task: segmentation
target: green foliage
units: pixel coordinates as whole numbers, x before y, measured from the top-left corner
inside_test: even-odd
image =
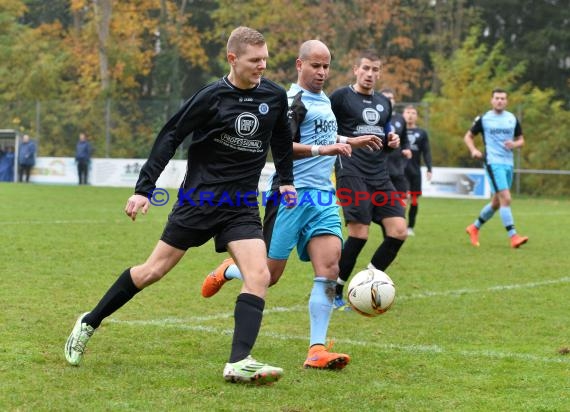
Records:
[[[230,31],[240,24],[257,28],[267,37],[270,53],[267,76],[286,87],[297,78],[294,64],[299,45],[307,39],[318,38],[328,44],[333,55],[332,69],[326,88],[327,93],[353,81],[352,64],[359,49],[374,47],[384,56],[384,72],[377,88],[389,86],[396,89],[398,101],[422,101],[422,115],[432,135],[436,165],[474,165],[463,146],[462,137],[474,117],[487,109],[490,91],[495,86],[510,88],[510,110],[523,117],[524,133],[530,138],[543,134],[542,124],[529,122],[529,110],[554,116],[549,123],[566,124],[568,112],[554,97],[566,94],[568,89],[567,65],[569,8],[559,7],[560,0],[522,1],[507,1],[497,10],[494,1],[455,0],[431,2],[408,0],[373,2],[367,0],[339,1],[281,0],[238,2],[226,0],[161,1],[149,0],[102,1],[78,0],[2,0],[0,4],[0,102],[0,128],[14,128],[40,139],[39,156],[67,155],[72,151],[79,131],[86,131],[94,140],[97,156],[146,157],[158,129],[179,107],[182,102],[207,82],[227,73],[225,46]],[[523,164],[567,166],[563,159],[569,148],[564,144],[566,129],[561,129],[559,152],[547,159],[545,148],[532,155],[525,147],[522,156]],[[536,87],[548,94],[537,105],[530,101]],[[108,27],[99,20],[103,9],[111,12]]]
[[[499,87],[509,90],[509,97],[512,104],[520,93],[516,90],[512,90],[512,86],[524,69],[524,65],[520,63],[513,67],[509,66],[507,58],[503,55],[503,44],[499,43],[489,50],[486,46],[477,44],[477,37],[478,29],[473,29],[470,35],[459,49],[449,58],[439,55],[433,55],[434,68],[438,76],[441,87],[439,94],[431,93],[426,96],[425,100],[429,105],[431,144],[434,164],[454,166],[472,166],[477,164],[470,160],[470,156],[463,143],[463,137],[475,117],[488,110],[492,89]]]
[[[514,199],[518,229],[531,239],[522,249],[513,250],[497,215],[481,232],[481,248],[472,248],[463,230],[483,206],[483,201],[422,198],[415,237],[408,239],[388,272],[397,284],[396,305],[380,318],[365,318],[352,313],[333,312],[328,336],[335,341],[334,349],[352,355],[351,365],[339,372],[302,369],[309,336],[307,301],[312,283],[310,264],[300,262],[294,252],[281,281],[268,292],[262,328],[253,354],[261,360],[284,367],[285,378],[271,387],[251,387],[224,383],[221,374],[229,354],[235,300],[242,284],[232,280],[214,298],[200,298],[201,279],[225,256],[214,252],[213,242],[191,249],[175,269],[107,319],[89,342],[83,363],[78,367],[68,366],[62,348],[77,316],[92,307],[126,267],[143,261],[155,245],[171,207],[152,207],[148,214],[131,223],[121,210],[132,189],[14,184],[0,184],[4,202],[0,202],[0,228],[10,236],[0,250],[0,270],[2,274],[0,325],[2,348],[0,355],[0,409],[8,411],[267,411],[294,412],[373,411],[566,411],[569,403],[570,358],[558,350],[570,347],[567,330],[570,256],[567,252],[567,232],[559,229],[570,226],[570,202],[566,199]],[[375,226],[356,266],[364,268],[381,238],[381,231]]]
[[[566,110],[570,109],[570,60],[570,8],[567,0],[501,0],[501,7],[497,7],[497,0],[479,0],[478,3],[485,26],[485,31],[480,40],[490,46],[500,39],[505,43],[506,53],[512,61],[524,61],[528,63],[523,82],[530,83],[542,89],[554,89],[556,100],[562,100],[565,104]]]
[[[522,157],[518,168],[529,169],[545,169],[566,170],[570,169],[569,153],[570,143],[566,135],[570,113],[564,110],[560,101],[555,101],[553,91],[543,91],[529,85],[518,86],[518,81],[524,72],[525,66],[522,62],[513,66],[504,52],[503,42],[499,42],[491,49],[477,41],[478,29],[473,29],[461,48],[448,58],[438,55],[433,56],[434,66],[441,84],[441,90],[438,94],[432,93],[427,95],[425,101],[429,105],[430,135],[434,164],[468,167],[479,167],[481,162],[471,159],[462,139],[474,118],[490,109],[491,91],[498,86],[509,92],[509,110],[519,117],[523,127],[526,144],[522,149]],[[565,178],[555,179],[543,176],[524,176],[522,188],[523,192],[531,194],[541,193],[568,194],[569,189]],[[544,126],[552,124],[556,118],[556,128]],[[552,130],[563,131],[558,134]]]

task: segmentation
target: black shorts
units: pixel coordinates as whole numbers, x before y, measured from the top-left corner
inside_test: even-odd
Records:
[[[191,247],[201,246],[209,240],[214,237],[216,253],[225,252],[227,244],[232,241],[247,239],[264,239],[258,207],[206,206],[192,206],[186,203],[182,206],[176,206],[170,214],[166,225],[161,236],[161,240],[177,249],[186,250]]]
[[[372,222],[379,224],[384,218],[395,217],[400,217],[405,218],[405,210],[404,203],[406,198],[405,194],[396,191],[393,184],[389,179],[376,180],[375,181],[353,176],[344,176],[337,179],[337,197],[342,208],[345,222],[355,222],[368,225]]]
[[[422,177],[421,173],[411,173],[406,171],[406,177],[408,181],[409,185],[409,191],[414,192],[416,192],[416,196],[417,196],[421,195],[422,185]]]
[[[405,175],[390,175],[390,179],[393,184],[397,192],[407,193],[409,189],[409,184],[407,179]]]

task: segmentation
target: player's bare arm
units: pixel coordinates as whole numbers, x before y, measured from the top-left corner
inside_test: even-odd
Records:
[[[400,145],[400,139],[399,135],[393,132],[389,132],[388,137],[388,146],[393,149],[398,148]]]
[[[523,135],[521,135],[512,140],[507,140],[505,143],[505,147],[508,149],[513,150],[513,149],[522,147],[524,144],[524,139]]]
[[[148,197],[139,194],[131,195],[127,201],[124,211],[134,222],[136,219],[137,214],[140,210],[143,214],[146,214],[149,208],[150,204]]]
[[[297,202],[297,195],[296,188],[292,185],[281,185],[283,186],[279,186],[279,191],[285,201],[286,207],[290,208],[295,206]]]
[[[343,136],[337,136],[337,141],[340,143],[346,143],[350,144],[354,148],[367,148],[372,151],[381,150],[383,146],[381,140],[378,136],[374,135],[366,135],[350,138]]]
[[[475,147],[474,142],[474,136],[473,134],[469,129],[464,136],[464,141],[470,152],[472,158],[482,159],[482,153]]]
[[[338,155],[350,157],[352,153],[352,149],[350,144],[346,143],[337,143],[330,145],[309,145],[293,142],[293,158],[297,159],[318,156],[333,156]]]

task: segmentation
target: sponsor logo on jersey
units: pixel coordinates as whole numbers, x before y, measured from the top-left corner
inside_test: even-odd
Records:
[[[214,140],[220,142],[225,145],[239,150],[240,148],[248,150],[251,149],[262,149],[262,142],[259,140],[252,140],[243,138],[236,137],[223,133],[218,140],[217,138]]]
[[[371,108],[365,108],[362,112],[362,117],[365,123],[369,125],[375,125],[379,122],[380,118],[380,115],[378,111]]]
[[[355,135],[372,134],[378,135],[379,137],[383,137],[385,136],[384,129],[382,126],[369,125],[359,125],[356,127],[356,131]]]
[[[259,127],[259,121],[256,116],[248,112],[244,112],[237,117],[235,124],[235,129],[237,134],[241,137],[247,137],[251,136],[255,134]]]

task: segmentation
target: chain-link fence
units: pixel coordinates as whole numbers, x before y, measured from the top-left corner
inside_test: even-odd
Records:
[[[5,105],[0,115],[0,129],[13,129],[22,134],[27,133],[37,142],[38,156],[55,156],[70,157],[74,156],[79,133],[83,132],[87,134],[94,148],[94,158],[130,158],[143,159],[147,157],[157,134],[169,118],[179,109],[183,102],[177,99],[146,99],[134,101],[120,101],[107,99],[90,102],[58,100],[50,101],[16,101]],[[514,188],[516,193],[561,195],[570,193],[570,172],[563,170],[542,170],[525,164],[520,155],[516,157],[515,166],[518,172],[516,176]],[[418,108],[422,128],[426,129],[432,142],[437,143],[437,137],[432,132],[431,116],[429,104],[416,102],[401,102],[396,105],[396,109],[402,113],[404,107],[411,104]],[[450,164],[443,156],[434,153],[434,166],[445,167],[477,167],[472,164]],[[185,159],[187,146],[182,144],[175,155],[175,159]]]

